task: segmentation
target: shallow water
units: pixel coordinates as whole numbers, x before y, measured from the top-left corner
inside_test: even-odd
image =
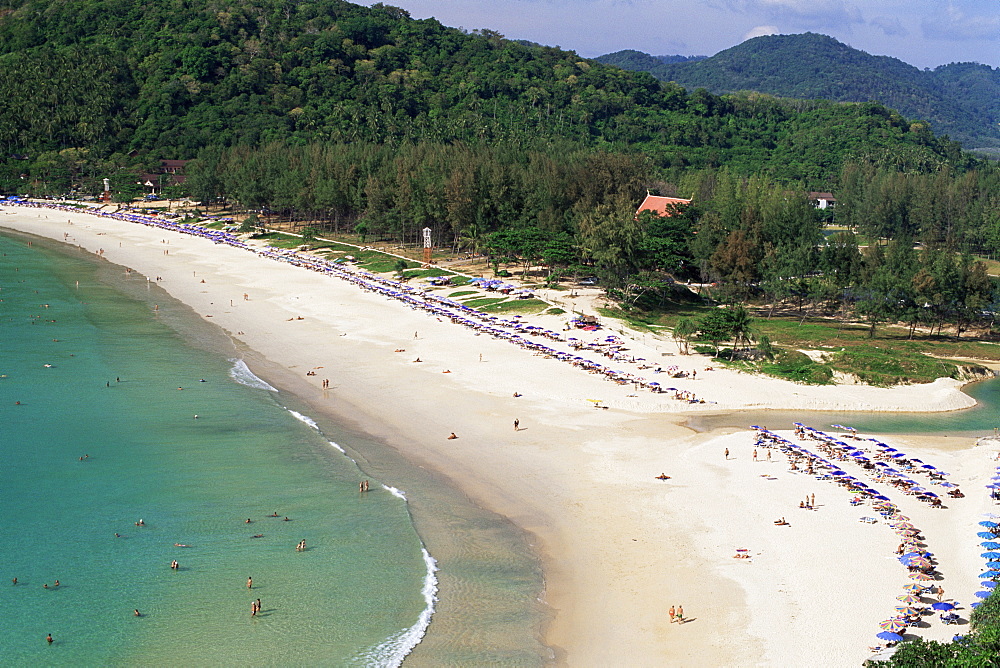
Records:
[[[271,389],[235,362],[229,341],[137,275],[126,277],[118,267],[52,252],[39,242],[0,236],[0,412],[3,464],[0,470],[0,523],[4,633],[0,635],[0,655],[8,665],[207,664],[265,663],[344,665],[393,664],[418,637],[427,607],[428,563],[404,500],[375,484],[367,495],[357,493],[363,474],[320,433],[285,409],[295,400]],[[249,604],[259,596],[263,611],[252,619]],[[308,550],[296,552],[295,545],[305,538]]]
[[[249,662],[306,665],[396,665],[405,653],[407,666],[541,665],[551,656],[539,638],[547,610],[539,603],[543,575],[525,534],[500,517],[475,505],[442,474],[411,463],[393,448],[345,425],[324,406],[306,403],[287,390],[300,391],[285,370],[236,347],[227,336],[141,276],[56,242],[10,233],[0,243],[0,375],[1,452],[0,501],[10,510],[0,521],[2,577],[18,577],[18,586],[0,587],[7,618],[0,643],[4,664],[100,665],[225,665]],[[251,620],[250,601],[260,596],[263,612]],[[421,540],[429,545],[440,568],[435,574]],[[439,598],[425,636],[435,582]],[[373,480],[369,494],[356,492],[361,479]],[[296,553],[294,545],[304,538],[309,550]],[[384,487],[377,481],[389,480],[406,493]],[[253,594],[245,588],[247,575],[255,577]],[[245,354],[265,381],[240,360]],[[43,637],[50,631],[57,642],[48,648]]]
[[[978,401],[977,405],[965,410],[929,413],[895,413],[864,411],[749,411],[693,417],[685,424],[699,432],[724,427],[746,428],[754,423],[776,429],[790,429],[793,422],[800,421],[819,428],[825,428],[835,424],[850,426],[866,433],[895,434],[928,434],[970,437],[992,435],[996,427],[1000,426],[1000,378],[975,383],[964,388],[965,392]]]

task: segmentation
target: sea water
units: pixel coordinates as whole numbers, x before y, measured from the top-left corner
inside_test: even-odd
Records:
[[[933,434],[941,436],[980,437],[994,434],[994,430],[1000,426],[1000,379],[989,379],[969,385],[962,390],[978,402],[974,407],[954,411],[932,412],[816,411],[759,410],[691,417],[686,424],[699,432],[724,427],[747,428],[750,424],[763,425],[773,429],[791,429],[794,422],[800,421],[820,429],[829,428],[836,424],[852,427],[864,433],[887,434]]]
[[[0,491],[0,658],[4,665],[397,665],[423,634],[432,614],[436,588],[434,563],[417,534],[402,494],[373,483],[368,493],[359,493],[362,472],[306,415],[289,409],[287,398],[250,372],[220,336],[170,300],[158,299],[155,284],[110,265],[55,252],[25,238],[0,236]],[[251,601],[261,599],[261,612],[251,617]]]

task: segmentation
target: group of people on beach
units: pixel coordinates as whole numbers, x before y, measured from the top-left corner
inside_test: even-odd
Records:
[[[763,427],[754,427],[757,432],[755,447],[778,448],[789,457],[792,471],[807,473],[839,484],[855,495],[849,501],[854,506],[868,503],[903,540],[894,552],[912,581],[899,599],[916,600],[921,596],[936,595],[938,603],[942,603],[944,588],[940,585],[927,587],[922,581],[939,578],[934,558],[922,541],[922,534],[887,496],[842,470],[844,463],[836,464],[784,439]],[[955,485],[945,481],[947,473],[906,455],[876,439],[861,439],[855,429],[842,427],[846,433],[836,437],[797,423],[795,433],[798,440],[813,440],[822,453],[836,462],[853,462],[873,481],[885,484],[928,503],[933,507],[942,507],[936,494],[927,491],[898,469],[904,470],[911,475],[918,473],[927,475],[931,482],[957,489]],[[901,633],[904,628],[921,624],[921,616],[929,609],[907,604],[896,609],[901,613],[879,624],[881,629]],[[943,607],[942,622],[947,624],[956,622],[959,616]],[[798,507],[808,509],[816,507],[815,495],[809,495]],[[860,521],[876,523],[876,518],[864,517]],[[863,442],[865,447],[850,444],[846,441]],[[785,524],[783,518],[774,524]]]
[[[480,311],[450,298],[422,291],[398,281],[311,255],[305,256],[295,250],[251,245],[233,233],[126,210],[109,211],[80,209],[60,204],[22,201],[4,201],[5,205],[53,209],[75,213],[84,213],[191,235],[251,252],[263,257],[301,267],[350,282],[364,291],[373,292],[403,303],[412,309],[425,311],[443,320],[448,320],[547,357],[569,363],[590,373],[599,375],[619,384],[632,384],[655,393],[664,392],[659,383],[648,380],[634,373],[619,371],[576,354],[577,350],[559,351],[527,336],[573,345],[562,334],[520,321],[517,317],[506,319]],[[620,361],[641,363],[645,360],[632,358],[623,359],[620,347],[606,345],[601,354]],[[710,403],[689,393],[679,394],[675,393],[674,398],[691,403]]]

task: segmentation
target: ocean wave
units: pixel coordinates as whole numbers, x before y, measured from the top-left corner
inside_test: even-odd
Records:
[[[397,488],[383,484],[382,487],[393,495],[405,501],[407,499],[404,492],[403,492]]]
[[[438,569],[436,561],[425,548],[421,548],[422,554],[426,568],[426,574],[421,592],[426,604],[414,625],[395,634],[367,653],[364,658],[368,664],[388,668],[396,668],[402,664],[404,659],[417,645],[423,639],[432,618],[437,600],[438,584],[437,574]],[[395,489],[386,487],[391,491]]]
[[[230,377],[238,383],[257,389],[261,389],[274,392],[278,392],[277,388],[272,386],[262,379],[253,374],[246,364],[242,359],[233,360],[234,363],[229,372]]]
[[[337,443],[333,441],[328,441],[329,445],[330,445],[340,452],[344,454],[346,454],[346,452],[343,447],[342,447]]]
[[[309,417],[298,412],[294,410],[285,408],[290,414],[300,421],[318,431],[320,430],[318,424],[313,420]]]

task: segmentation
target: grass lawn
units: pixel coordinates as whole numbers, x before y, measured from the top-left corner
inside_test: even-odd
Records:
[[[959,372],[955,358],[1000,360],[1000,344],[967,337],[917,335],[910,341],[907,327],[878,326],[875,338],[868,338],[869,328],[861,323],[845,323],[831,318],[809,317],[802,319],[798,313],[776,314],[769,320],[763,310],[757,313],[754,324],[757,335],[766,335],[779,352],[774,361],[760,363],[719,361],[751,371],[755,370],[799,382],[814,383],[832,382],[833,371],[856,375],[862,382],[878,386],[930,382],[939,377],[956,377]],[[601,309],[601,316],[623,319],[635,330],[651,332],[661,331],[664,326],[673,328],[681,318],[699,319],[716,307],[703,304],[683,303],[665,312],[612,308]],[[800,350],[821,351],[825,360],[818,363]]]
[[[481,307],[481,311],[492,313],[536,313],[548,307],[548,303],[541,300],[533,299],[516,300],[502,301]]]

